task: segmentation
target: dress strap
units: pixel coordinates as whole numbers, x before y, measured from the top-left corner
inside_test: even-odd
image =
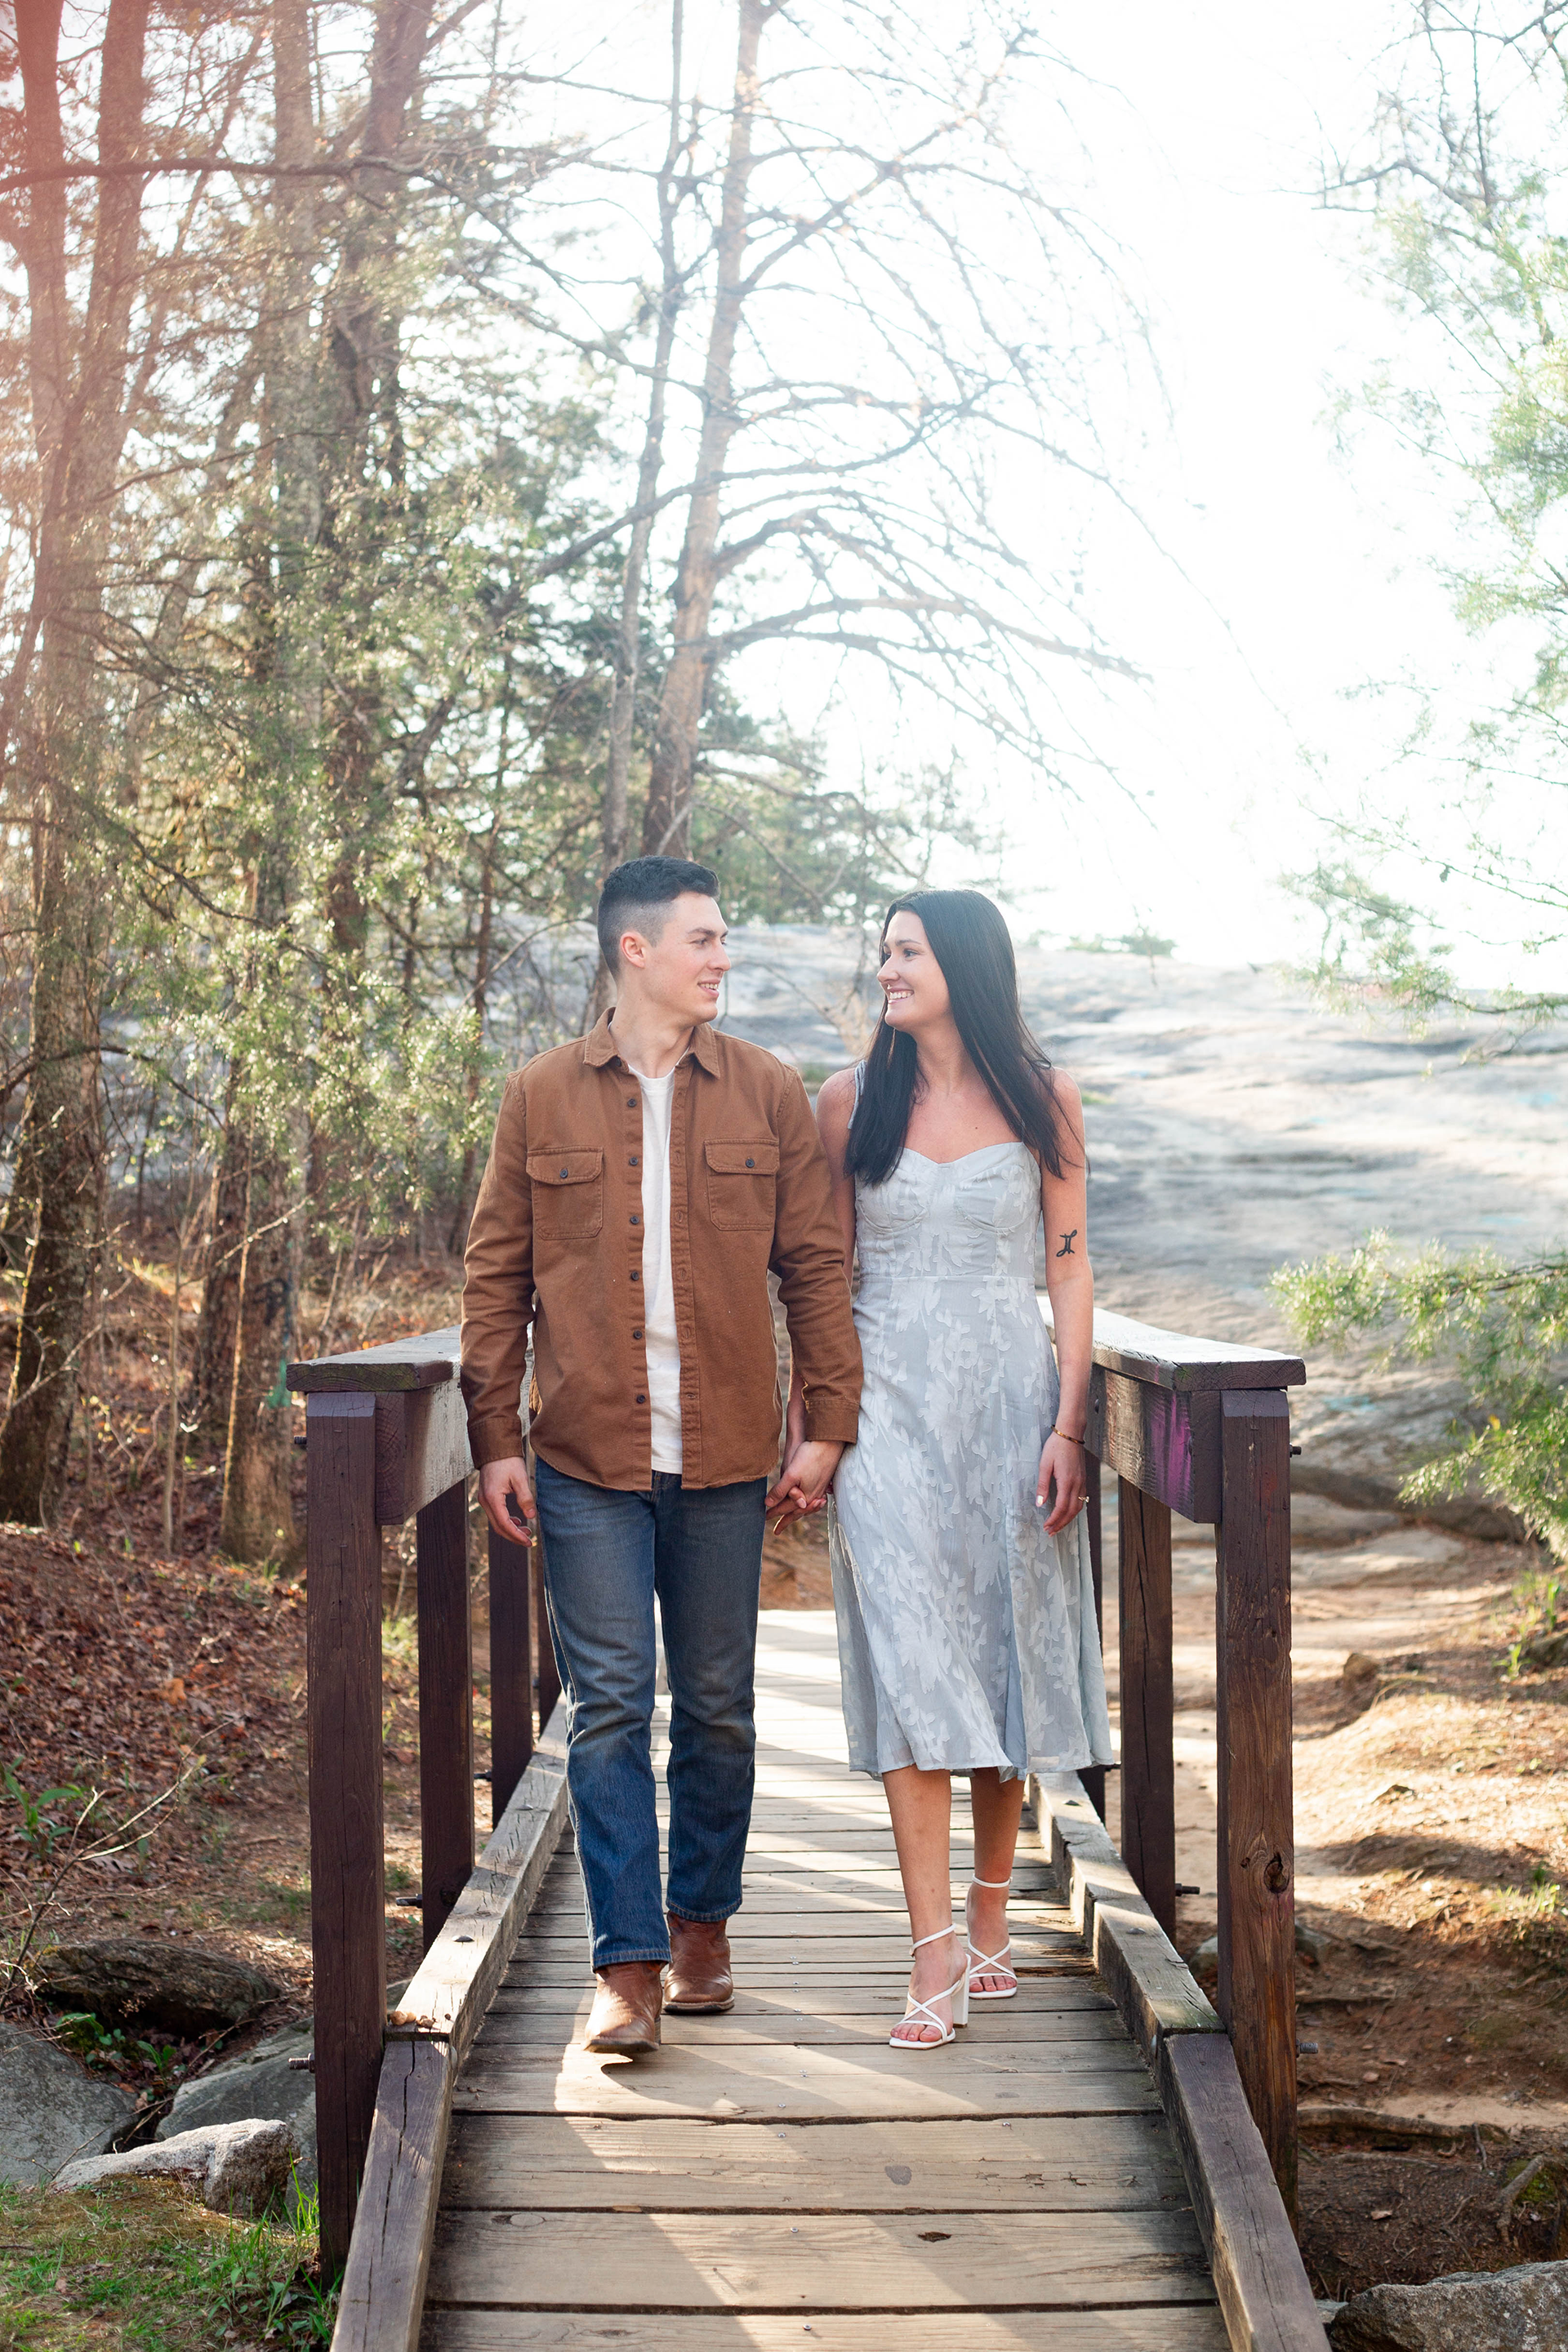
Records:
[[[855,1109],[858,1109],[863,1096],[868,1065],[863,1057],[855,1066]]]

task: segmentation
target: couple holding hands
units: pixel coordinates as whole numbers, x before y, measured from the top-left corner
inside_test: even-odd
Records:
[[[970,2002],[1016,1994],[1005,1914],[1026,1773],[1111,1760],[1083,1517],[1092,1300],[1078,1090],[1043,1056],[1020,1015],[1012,945],[998,908],[978,892],[916,891],[889,908],[882,937],[882,1012],[864,1062],[822,1086],[816,1118],[795,1071],[713,1026],[729,960],[713,872],[686,860],[651,856],[623,864],[606,880],[596,919],[617,1002],[588,1036],[540,1055],[508,1081],[467,1247],[461,1360],[472,1451],[490,1525],[514,1542],[542,1528],[551,1630],[568,1706],[567,1777],[597,1980],[587,2046],[633,2054],[658,2046],[660,2011],[720,2012],[733,2000],[726,1922],[739,1907],[753,1784],[753,1675],[765,1516],[831,1510],[831,1551],[849,1763],[886,1790],[912,1931],[911,1987],[891,2043],[920,2051],[950,2042]],[[668,1877],[662,1882],[651,1759],[657,1594],[671,1699]],[[976,1870],[962,1926],[953,1924],[949,1841],[952,1774],[970,1779]],[[776,1274],[794,1360],[780,1468],[778,1368],[768,1274]],[[1043,1213],[1056,1355],[1035,1299],[1035,1240]],[[531,1328],[531,1486],[519,1411]]]

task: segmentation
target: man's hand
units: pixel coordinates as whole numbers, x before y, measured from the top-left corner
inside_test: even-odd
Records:
[[[537,1523],[537,1510],[524,1461],[517,1456],[485,1465],[479,1475],[480,1499],[490,1527],[506,1540],[523,1546],[532,1543]]]
[[[795,1517],[820,1512],[844,1449],[842,1443],[801,1441],[789,1450],[778,1478],[765,1499],[764,1511],[780,1511],[774,1533]]]

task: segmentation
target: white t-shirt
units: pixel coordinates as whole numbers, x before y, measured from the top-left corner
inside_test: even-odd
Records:
[[[651,1423],[651,1463],[655,1470],[679,1475],[683,1464],[680,1395],[680,1358],[674,1297],[670,1237],[669,1152],[675,1071],[655,1080],[637,1073],[644,1099],[642,1185],[644,1325]]]

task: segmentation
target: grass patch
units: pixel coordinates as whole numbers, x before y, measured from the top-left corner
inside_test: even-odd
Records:
[[[109,2346],[129,2352],[217,2352],[218,2347],[276,2347],[294,2352],[329,2344],[336,2313],[336,2291],[320,2284],[314,2195],[302,2201],[294,2224],[280,2218],[245,2222],[214,2214],[170,2181],[126,2179],[67,2193],[0,2186],[0,2352],[75,2352]]]

